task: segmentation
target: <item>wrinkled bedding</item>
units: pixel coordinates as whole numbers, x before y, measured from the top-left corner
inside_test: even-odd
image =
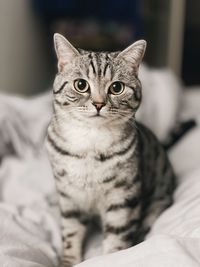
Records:
[[[61,249],[61,243],[59,231],[59,215],[55,187],[50,165],[43,144],[47,126],[51,115],[51,93],[45,94],[27,99],[19,97],[0,95],[0,267],[51,267],[58,265],[58,259]],[[84,258],[93,258],[86,261],[77,266],[84,267],[96,267],[101,266],[118,267],[145,267],[149,266],[192,267],[200,266],[200,107],[200,90],[192,89],[185,92],[180,97],[180,87],[175,92],[171,92],[171,98],[174,102],[171,112],[171,119],[164,121],[165,113],[160,111],[160,126],[154,122],[151,126],[161,140],[166,137],[166,133],[174,127],[177,120],[183,121],[191,118],[196,121],[196,126],[186,133],[168,152],[178,178],[178,186],[176,191],[174,204],[169,208],[158,218],[146,240],[140,244],[132,248],[108,255],[94,257],[101,254],[101,235],[96,232],[88,242]],[[169,102],[165,98],[159,101],[157,110],[151,111],[156,113],[164,106],[170,105],[171,101],[169,96]],[[151,120],[144,115],[148,113],[144,108],[139,116],[141,120],[151,124]],[[154,73],[154,87],[159,88],[159,80],[161,76]],[[146,78],[146,89],[150,82]],[[160,82],[168,78],[164,75]],[[177,82],[175,81],[172,85],[177,86]],[[181,101],[182,106],[177,109]],[[161,105],[163,100],[166,105]],[[171,75],[169,79],[174,79]]]

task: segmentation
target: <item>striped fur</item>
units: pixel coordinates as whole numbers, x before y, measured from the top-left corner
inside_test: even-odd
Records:
[[[144,40],[137,42],[120,53],[98,53],[76,50],[63,36],[55,35],[55,46],[58,58],[58,67],[59,71],[54,84],[54,114],[48,129],[47,142],[47,148],[55,177],[61,212],[61,223],[63,246],[63,253],[61,261],[61,267],[72,266],[82,260],[82,246],[86,231],[88,220],[94,216],[98,215],[101,221],[104,236],[103,247],[105,254],[129,247],[141,241],[149,230],[152,224],[162,211],[172,203],[172,198],[175,182],[173,171],[164,151],[153,134],[142,125],[137,123],[134,118],[141,101],[141,84],[138,78],[138,67],[142,59],[145,48]],[[109,91],[110,85],[116,81],[122,81],[126,87],[121,95],[112,95]],[[87,81],[90,88],[88,92],[80,93],[75,90],[73,82],[77,79],[83,79]],[[98,112],[93,103],[105,103],[104,107]]]

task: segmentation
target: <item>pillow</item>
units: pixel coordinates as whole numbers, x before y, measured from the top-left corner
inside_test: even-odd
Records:
[[[137,119],[152,130],[156,135],[160,141],[165,141],[167,138],[170,132],[174,127],[176,122],[177,114],[179,110],[179,105],[181,98],[181,87],[179,82],[175,75],[168,69],[154,69],[150,68],[143,64],[140,70],[139,77],[142,83],[143,87],[143,99],[137,115]]]

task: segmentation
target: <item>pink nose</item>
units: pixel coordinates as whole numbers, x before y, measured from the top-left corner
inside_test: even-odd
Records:
[[[96,107],[97,111],[101,111],[99,110],[103,109],[101,108],[107,104],[103,103],[92,102],[92,104]]]

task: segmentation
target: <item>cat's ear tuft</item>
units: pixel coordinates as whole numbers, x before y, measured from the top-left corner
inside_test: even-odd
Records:
[[[77,49],[63,36],[61,34],[55,33],[54,36],[54,45],[56,53],[58,60],[58,68],[59,72],[61,72],[66,64],[71,62],[75,57],[79,55],[79,53]]]
[[[121,52],[119,53],[118,57],[122,57],[123,58],[127,61],[133,64],[133,65],[136,70],[137,71],[145,53],[146,47],[147,44],[145,40],[141,40],[134,42],[134,43]]]

